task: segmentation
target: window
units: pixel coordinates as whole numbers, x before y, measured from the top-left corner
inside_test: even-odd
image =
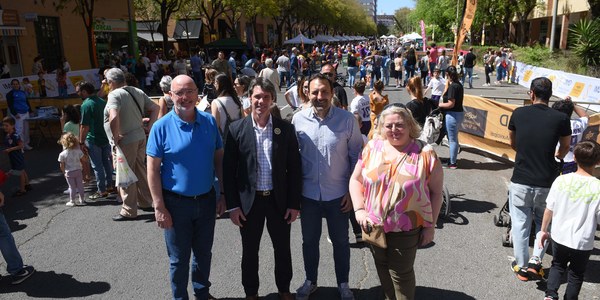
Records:
[[[48,17],[38,16],[37,20],[34,25],[35,26],[35,30],[38,52],[44,59],[43,64],[46,71],[50,72],[56,69],[59,65],[60,58],[63,54],[59,24],[59,17]]]

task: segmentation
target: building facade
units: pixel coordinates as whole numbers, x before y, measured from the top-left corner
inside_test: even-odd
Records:
[[[88,69],[92,67],[88,53],[88,47],[86,30],[80,15],[72,13],[74,7],[68,7],[58,12],[48,0],[45,5],[38,1],[21,0],[23,1],[1,1],[1,8],[2,24],[0,24],[0,60],[9,65],[11,77],[31,75],[34,58],[40,55],[43,59],[42,63],[46,71],[50,72],[54,70],[61,64],[60,58],[65,57],[70,63],[72,70]],[[101,5],[96,5],[94,10],[95,28],[94,44],[99,52],[104,50],[109,51],[127,41],[129,31],[127,26],[128,14],[127,1],[117,0],[103,0]]]
[[[359,0],[359,2],[363,7],[367,15],[368,16],[372,16],[374,23],[377,24],[377,0]]]

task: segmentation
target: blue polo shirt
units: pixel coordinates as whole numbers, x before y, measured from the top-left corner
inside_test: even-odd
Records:
[[[223,144],[214,118],[210,114],[196,110],[196,120],[192,123],[188,123],[182,120],[173,110],[154,123],[149,135],[146,152],[150,156],[162,159],[161,172],[162,188],[181,195],[192,196],[203,194],[208,192],[212,189],[215,175],[214,164],[214,155],[215,151],[222,148]]]

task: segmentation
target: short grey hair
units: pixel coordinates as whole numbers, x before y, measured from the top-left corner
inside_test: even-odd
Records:
[[[274,103],[277,103],[277,93],[274,84],[269,80],[262,77],[255,77],[250,83],[248,93],[251,99],[254,87],[258,86],[265,91],[269,92],[271,94]]]
[[[168,93],[171,89],[172,77],[168,75],[166,75],[162,77],[159,83],[160,88],[163,93]]]
[[[124,72],[121,69],[117,68],[111,68],[106,72],[105,77],[106,77],[108,81],[110,81],[114,82],[118,84],[125,84],[126,81]]]
[[[270,68],[272,67],[274,62],[273,63],[273,59],[269,58],[265,60],[265,65]]]

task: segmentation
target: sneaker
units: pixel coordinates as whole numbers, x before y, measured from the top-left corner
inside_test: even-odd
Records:
[[[555,297],[549,296],[545,296],[544,300],[557,300],[560,299]]]
[[[528,264],[527,273],[531,279],[540,279],[544,277],[544,270],[542,266],[542,264],[539,258],[535,256],[529,260]]]
[[[24,266],[19,272],[14,275],[12,275],[12,280],[11,284],[16,285],[21,283],[30,277],[35,271],[35,269],[31,266]]]
[[[362,238],[362,233],[356,233],[355,236],[356,243],[361,243],[365,241]]]
[[[117,194],[118,192],[118,190],[114,187],[110,186],[112,187],[107,187],[107,193],[112,194]]]
[[[317,289],[317,285],[309,280],[306,280],[303,285],[296,290],[296,300],[307,300],[311,294],[315,292]]]
[[[88,199],[93,201],[101,198],[105,198],[109,195],[108,194],[107,192],[102,193],[98,192],[93,193],[95,194],[90,195]]]
[[[455,163],[456,164],[447,163],[449,164],[445,164],[444,163],[443,168],[448,169],[457,169],[457,164]]]
[[[516,275],[519,280],[524,281],[528,281],[529,279],[526,269],[522,268],[521,267],[517,265],[516,261],[513,261],[511,264],[511,268],[512,270]]]
[[[70,188],[66,189],[68,190],[63,191],[63,194],[68,195],[70,194]]]
[[[26,144],[25,146],[24,144],[24,150],[28,151],[33,150],[33,146],[32,148],[31,146]]]
[[[75,203],[72,201],[70,201],[66,203],[66,206],[71,207],[75,206]]]
[[[347,282],[345,283],[341,283],[338,288],[340,294],[340,298],[343,300],[354,300],[354,295],[352,291],[350,289]]]
[[[76,202],[75,205],[79,206],[83,206],[86,204],[81,200],[80,200]]]

